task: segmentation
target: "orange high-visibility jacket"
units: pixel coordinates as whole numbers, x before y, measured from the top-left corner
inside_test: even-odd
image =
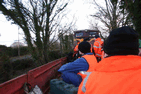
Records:
[[[93,53],[93,49],[92,51],[93,47],[91,43],[91,45],[90,52]]]
[[[74,52],[77,52],[78,50],[78,45],[80,44],[77,44],[74,49]]]
[[[93,72],[89,72],[87,73],[87,77],[81,83],[79,87],[78,94],[141,94],[141,57],[139,56],[132,55],[129,55],[125,56],[113,56],[105,58],[96,65],[94,70]]]
[[[93,47],[95,54],[96,57],[101,57],[102,53],[101,49],[102,51],[102,47],[103,41],[100,39],[102,38],[97,38],[94,43],[93,46]]]
[[[74,55],[78,53],[78,45],[80,44],[77,44],[74,49],[74,51],[73,58],[74,56]]]
[[[83,80],[87,75],[86,76],[85,72],[89,72],[94,71],[94,67],[97,62],[97,61],[96,57],[92,54],[93,55],[86,55],[82,56],[83,59],[84,57],[87,62],[89,66],[89,69],[86,71],[81,71],[78,73],[82,78]]]
[[[104,59],[105,55],[104,51],[102,49],[101,60]]]

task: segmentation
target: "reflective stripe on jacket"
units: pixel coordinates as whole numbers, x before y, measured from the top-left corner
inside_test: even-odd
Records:
[[[88,70],[86,71],[81,71],[78,73],[82,78],[83,79],[88,75],[84,74],[88,72],[94,71],[94,67],[97,62],[97,61],[96,57],[92,54],[93,55],[86,55],[82,56],[83,59],[84,57],[87,62],[89,66]]]
[[[128,55],[126,56],[113,56],[105,58],[95,66],[94,71],[90,73],[90,72],[87,73],[87,77],[83,80],[79,86],[78,93],[79,94],[141,94],[141,57],[139,56],[132,55]]]
[[[97,38],[94,43],[93,47],[95,54],[96,57],[101,57],[102,53],[102,52],[101,49],[102,51],[102,47],[103,41],[100,39],[102,38]]]

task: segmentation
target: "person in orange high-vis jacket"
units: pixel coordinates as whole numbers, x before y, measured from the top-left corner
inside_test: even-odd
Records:
[[[95,65],[96,63],[97,65],[97,61],[96,58],[93,53],[90,52],[90,50],[91,46],[89,42],[84,41],[80,43],[78,47],[79,51],[79,52],[82,56],[74,61],[72,62],[70,62],[66,64],[62,65],[58,71],[59,72],[63,73],[62,74],[61,77],[63,80],[64,81],[67,83],[75,85],[77,87],[79,86],[81,82],[86,76],[85,72],[86,74],[86,72],[95,71],[93,70]]]
[[[79,49],[78,51],[78,46],[80,42],[78,40],[76,47],[75,45],[74,50],[73,56],[74,58],[76,54],[77,56]]]
[[[90,37],[86,37],[86,39],[85,37],[83,41],[86,41],[90,43],[91,45],[91,49],[90,50],[92,54],[93,52],[93,47],[91,43],[88,41],[90,41]]]
[[[139,49],[139,45],[138,38],[139,36],[137,32],[133,29],[127,26],[123,26],[125,27],[118,28],[111,31],[109,36],[108,37],[104,42],[104,46],[103,48],[105,53],[109,55],[106,57],[94,66],[94,71],[92,72],[88,72],[86,73],[87,75],[84,79],[79,86],[78,93],[79,94],[141,94],[141,79],[140,81],[141,75],[141,58],[139,55],[138,57]]]
[[[96,57],[92,54],[88,54],[81,57],[84,58],[88,63],[89,67],[87,71],[81,71],[78,73],[82,78],[83,80],[87,75],[84,73],[88,72],[95,71],[93,70],[95,65],[97,62]]]
[[[102,51],[101,60],[104,59],[104,53],[105,55],[104,51]]]
[[[96,38],[93,45],[93,49],[96,57],[98,61],[98,63],[101,59],[102,54],[102,50],[103,42],[99,35],[96,35],[95,38]]]
[[[79,53],[82,55],[82,59],[83,57],[87,62],[89,66],[88,70],[86,71],[81,71],[77,73],[81,76],[82,80],[86,77],[86,74],[84,73],[93,71],[93,69],[95,65],[97,62],[97,60],[95,56],[93,56],[95,55],[91,53],[91,44],[89,42],[85,41],[84,41],[80,43],[78,47],[79,51]],[[83,54],[86,53],[86,51],[89,47],[89,53],[91,54]],[[89,46],[88,47],[88,45],[89,45]],[[85,46],[86,46],[86,47],[85,48]]]

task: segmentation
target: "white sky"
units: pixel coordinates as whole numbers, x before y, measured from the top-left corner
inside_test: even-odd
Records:
[[[85,2],[88,0],[72,0],[75,1],[68,6],[71,6],[70,9],[71,10],[70,13],[71,16],[74,16],[74,13],[77,20],[76,24],[77,30],[88,29],[89,29],[88,25],[89,25],[88,19],[88,15],[89,15],[95,12],[97,10],[94,10],[94,7],[90,5],[90,3]],[[23,33],[21,29],[18,30],[18,26],[17,26],[13,24],[11,24],[11,22],[6,20],[5,15],[4,17],[1,13],[0,15],[0,45],[3,45],[10,46],[13,42],[18,41],[18,32],[21,33]],[[23,35],[21,34],[19,34],[19,41],[22,42],[23,42]],[[105,0],[97,0],[101,2]]]

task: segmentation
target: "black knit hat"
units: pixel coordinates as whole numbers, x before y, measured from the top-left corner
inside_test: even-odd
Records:
[[[83,42],[84,41],[89,41],[90,39],[91,38],[88,37],[84,38]]]
[[[108,37],[104,42],[104,46],[103,48],[106,54],[107,53],[109,55],[137,55],[139,51],[139,40],[138,42],[139,38],[138,40],[139,35],[136,31],[131,28],[127,26],[123,26],[125,27],[118,28],[111,31],[109,36]]]
[[[99,38],[100,36],[99,35],[95,35],[95,38]]]
[[[91,46],[89,42],[84,41],[82,42],[78,45],[78,49],[83,53],[87,53],[91,51],[90,50]]]

